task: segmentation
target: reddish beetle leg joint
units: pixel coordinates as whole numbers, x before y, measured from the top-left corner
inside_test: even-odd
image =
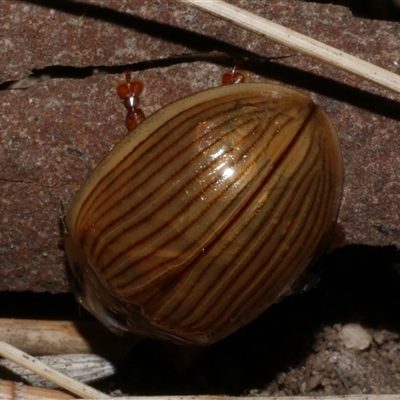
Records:
[[[126,126],[129,132],[133,129],[146,118],[142,110],[138,107],[140,102],[139,97],[143,89],[143,83],[139,81],[131,81],[131,71],[125,72],[126,78],[126,82],[120,84],[117,88],[117,92],[120,98],[123,99],[123,103],[127,111],[126,122]]]
[[[225,85],[242,83],[246,81],[246,74],[244,71],[238,70],[237,69],[236,65],[235,65],[230,72],[227,72],[222,75],[222,84]]]

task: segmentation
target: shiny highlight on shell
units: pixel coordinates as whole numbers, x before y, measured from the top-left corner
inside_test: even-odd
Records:
[[[209,89],[179,100],[153,114],[127,135],[99,165],[80,189],[66,217],[67,234],[65,240],[67,254],[75,279],[79,301],[111,330],[133,333],[190,344],[209,344],[222,339],[254,319],[272,304],[289,294],[298,278],[323,250],[338,213],[342,189],[342,162],[338,139],[331,121],[323,109],[313,103],[306,95],[282,86],[254,83],[246,83]]]

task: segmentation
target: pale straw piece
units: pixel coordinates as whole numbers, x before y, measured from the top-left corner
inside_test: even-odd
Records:
[[[180,1],[230,21],[248,30],[264,36],[274,41],[343,70],[370,81],[400,94],[400,76],[342,51],[287,28],[235,6],[228,4],[221,0],[180,0]]]
[[[93,399],[98,398],[109,398],[109,396],[69,377],[50,367],[31,356],[25,353],[3,341],[0,341],[0,356],[8,359],[31,370],[37,374],[51,381],[61,387],[83,398]]]

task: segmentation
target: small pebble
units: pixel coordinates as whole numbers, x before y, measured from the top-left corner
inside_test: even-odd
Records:
[[[372,338],[366,330],[358,324],[354,323],[344,325],[341,329],[340,336],[345,346],[349,349],[353,349],[364,350],[368,348],[372,342]]]

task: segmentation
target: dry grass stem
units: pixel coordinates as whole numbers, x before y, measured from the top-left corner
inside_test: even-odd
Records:
[[[25,385],[20,383],[17,383],[12,381],[0,380],[0,400],[44,400],[48,399],[55,400],[59,400],[76,399],[76,397],[57,390],[39,388]]]
[[[19,319],[0,319],[0,338],[4,341],[27,353],[35,356],[42,355],[53,355],[87,353],[108,354],[112,351],[114,357],[125,354],[127,350],[133,346],[141,338],[129,340],[117,337],[97,321],[80,322],[66,321],[29,320]],[[113,345],[111,349],[109,344],[112,339]]]
[[[194,6],[200,9],[228,20],[248,30],[267,37],[267,38],[336,67],[382,86],[395,92],[400,93],[400,76],[342,51],[287,28],[235,6],[228,4],[221,0],[181,0],[181,2]]]
[[[37,374],[47,379],[70,392],[82,397],[91,399],[96,398],[110,398],[101,392],[94,389],[63,374],[58,371],[53,369],[36,359],[3,341],[0,341],[0,355],[22,366],[31,370]]]
[[[103,379],[116,373],[116,368],[114,364],[105,358],[96,354],[62,354],[60,355],[38,356],[37,359],[49,366],[80,382],[87,383],[94,382]],[[7,359],[0,359],[0,366],[16,375],[24,382],[36,387],[53,389],[57,388],[57,386],[29,370]]]

